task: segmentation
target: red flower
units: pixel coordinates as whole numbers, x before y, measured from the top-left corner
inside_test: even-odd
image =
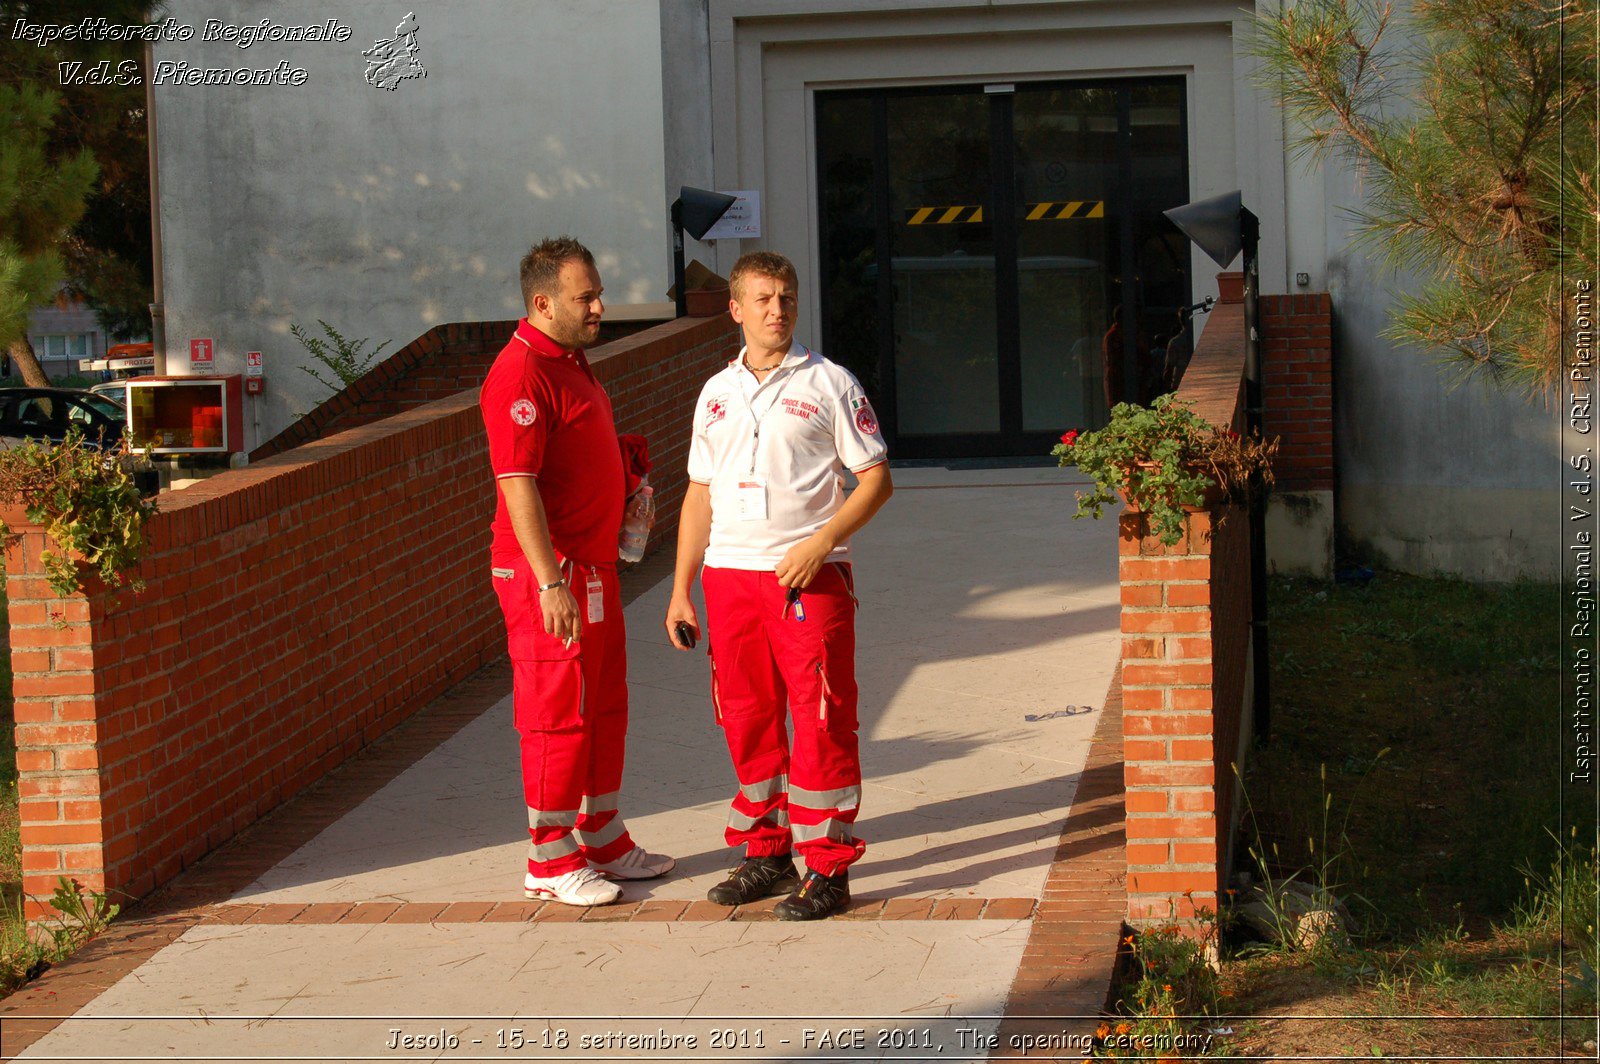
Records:
[[[1065,432],[1060,439],[1060,443],[1069,447],[1073,446],[1076,438],[1081,430],[1073,429]]]

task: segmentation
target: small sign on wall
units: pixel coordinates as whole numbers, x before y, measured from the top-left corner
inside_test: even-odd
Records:
[[[212,339],[190,339],[190,352],[191,368],[209,370],[214,367],[214,347]]]
[[[246,354],[246,372],[247,376],[258,377],[263,375],[263,367],[262,352],[258,351],[248,351]]]
[[[761,206],[759,189],[739,191],[725,191],[721,194],[735,197],[736,201],[705,235],[704,240],[758,238],[761,234]]]

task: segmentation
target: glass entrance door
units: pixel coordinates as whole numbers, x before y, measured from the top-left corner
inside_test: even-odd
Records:
[[[1155,79],[818,93],[817,116],[822,262],[823,351],[854,370],[872,395],[894,450],[901,457],[1042,455],[1063,428],[1103,425],[1111,403],[1125,399],[1147,402],[1167,387],[1167,356],[1182,354],[1178,310],[1189,302],[1187,245],[1159,211],[1188,201],[1182,79]]]

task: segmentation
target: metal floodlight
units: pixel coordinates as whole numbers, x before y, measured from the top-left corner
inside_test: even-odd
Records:
[[[718,192],[682,185],[679,198],[671,205],[670,217],[673,229],[676,313],[679,318],[687,315],[683,235],[686,230],[694,239],[700,240],[735,203],[736,198]]]
[[[1162,212],[1180,231],[1216,262],[1220,268],[1226,269],[1243,247],[1241,213],[1245,211],[1240,190],[1235,191],[1170,209]]]

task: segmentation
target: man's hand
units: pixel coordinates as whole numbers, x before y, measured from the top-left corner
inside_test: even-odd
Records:
[[[676,629],[678,623],[685,623],[693,630],[697,642],[702,637],[693,603],[687,596],[674,596],[669,604],[665,620],[665,626],[673,646],[681,650],[692,649],[679,642]]]
[[[569,641],[578,641],[581,637],[581,617],[577,603],[569,588],[564,584],[539,593],[539,602],[546,634]]]
[[[788,588],[806,588],[827,561],[832,549],[832,543],[818,534],[814,534],[788,550],[775,569],[779,585]]]

